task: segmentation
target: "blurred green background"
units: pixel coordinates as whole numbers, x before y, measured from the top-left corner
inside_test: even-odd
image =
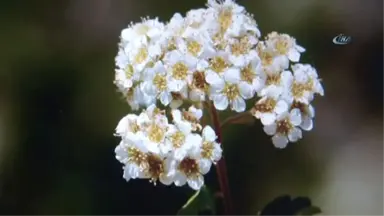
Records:
[[[113,85],[114,73],[114,63],[120,31],[131,21],[139,21],[141,16],[157,16],[164,21],[170,19],[174,12],[184,13],[190,9],[204,6],[205,0],[55,0],[3,0],[0,4],[0,38],[1,42],[0,63],[0,213],[5,214],[174,214],[184,203],[192,191],[187,188],[154,186],[144,180],[138,180],[127,183],[123,180],[121,166],[114,158],[114,149],[119,140],[112,135],[119,119],[129,112],[128,105],[123,101]],[[274,148],[269,138],[265,135],[259,122],[252,126],[236,126],[226,129],[224,139],[230,184],[237,211],[241,214],[255,214],[268,202],[275,197],[284,194],[295,196],[309,196],[315,205],[320,206],[326,214],[383,214],[383,141],[382,137],[383,85],[383,24],[382,19],[383,1],[377,0],[240,0],[248,11],[254,14],[263,35],[275,30],[293,35],[307,50],[302,60],[315,66],[323,80],[326,96],[315,100],[316,115],[314,131],[305,134],[302,140],[282,151]],[[352,43],[344,46],[333,45],[332,38],[341,33],[352,36]],[[207,184],[216,185],[214,170],[207,177]]]

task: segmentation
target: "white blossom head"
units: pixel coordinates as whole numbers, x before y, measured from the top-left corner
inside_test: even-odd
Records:
[[[143,18],[140,22],[132,23],[121,32],[117,55],[115,59],[115,85],[122,94],[133,112],[141,110],[138,114],[131,113],[121,119],[116,128],[115,135],[121,138],[121,142],[115,149],[116,159],[124,165],[123,177],[127,180],[138,178],[147,179],[155,183],[159,181],[166,185],[174,184],[179,187],[186,184],[198,191],[204,183],[204,175],[222,158],[222,150],[215,131],[204,120],[206,107],[218,111],[230,110],[236,113],[249,112],[263,124],[264,131],[272,137],[272,142],[276,148],[285,148],[289,142],[296,142],[302,138],[302,130],[309,131],[313,129],[315,111],[311,103],[317,95],[324,95],[324,91],[316,70],[311,65],[300,63],[301,55],[306,51],[291,35],[274,32],[267,34],[265,40],[261,40],[261,33],[254,17],[242,6],[231,0],[208,0],[206,7],[190,10],[184,15],[176,12],[169,21],[163,22],[156,18]],[[254,106],[246,107],[249,100],[254,101]]]

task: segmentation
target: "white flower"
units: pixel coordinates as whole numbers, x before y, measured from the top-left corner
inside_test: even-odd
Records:
[[[230,0],[220,1],[212,0],[208,0],[208,6],[213,12],[214,16],[213,20],[217,20],[218,24],[218,33],[224,35],[224,37],[238,37],[243,35],[248,32],[253,31],[256,35],[260,35],[260,31],[257,28],[256,22],[252,21],[253,20],[251,16],[247,14],[243,6],[238,5],[234,1]]]
[[[193,101],[199,102],[207,100],[206,99],[206,94],[207,94],[209,89],[209,85],[206,81],[204,72],[196,71],[195,71],[192,76],[192,81],[189,85],[189,90],[190,88],[189,95],[189,99],[191,99]]]
[[[164,24],[158,21],[158,18],[152,19],[146,18],[142,18],[142,22],[134,24],[132,24],[127,28],[123,30],[122,29],[121,35],[122,39],[127,42],[132,43],[135,45],[141,44],[142,43],[147,44],[148,42],[147,37],[151,40],[155,40],[161,36],[161,35],[164,31]]]
[[[296,44],[296,40],[292,37],[287,34],[278,34],[277,32],[273,32],[269,34],[266,41],[267,45],[272,47],[276,50],[279,55],[283,55],[287,57],[290,61],[294,62],[298,62],[300,59],[300,53],[305,52],[304,48]]]
[[[167,24],[165,28],[166,28],[165,34],[165,38],[181,36],[185,29],[185,21],[181,14],[176,12]]]
[[[191,63],[191,64],[195,66],[201,60],[206,59],[214,55],[216,51],[215,51],[213,42],[208,33],[209,32],[199,32],[199,34],[192,34],[182,37],[184,38],[179,38],[176,40],[177,46],[178,48],[185,57],[187,60],[188,58]]]
[[[158,180],[165,185],[169,185],[172,184],[173,180],[172,176],[169,175],[170,161],[163,155],[159,155],[152,153],[147,153],[146,156],[146,168],[144,171],[145,178],[147,178],[156,185],[156,181]]]
[[[147,46],[143,44],[136,47],[128,46],[125,48],[130,62],[132,63],[132,66],[134,70],[140,71],[144,70],[144,69],[151,59],[151,57],[148,46]]]
[[[264,69],[260,75],[260,79],[263,84],[264,88],[261,88],[259,92],[259,96],[264,97],[262,96],[267,96],[267,95],[272,97],[275,98],[279,97],[286,89],[292,79],[292,73],[289,71],[284,71],[282,72],[278,70],[274,70],[265,68]]]
[[[169,85],[170,90],[176,92],[180,91],[183,87],[185,87],[188,83],[192,81],[192,74],[196,65],[196,63],[193,58],[187,56],[182,54],[180,51],[174,50],[168,53],[167,53],[164,60],[168,75],[170,76]]]
[[[280,71],[285,70],[289,67],[289,60],[285,56],[281,55],[280,56],[274,48],[275,47],[268,46],[264,41],[260,41],[257,45],[257,51],[259,56],[261,60],[262,66],[268,70]]]
[[[265,97],[261,98],[255,105],[252,110],[253,115],[258,119],[260,119],[263,125],[269,125],[275,122],[278,115],[288,111],[288,105],[285,101],[278,98],[269,97]]]
[[[125,93],[126,99],[132,110],[137,110],[142,106],[146,106],[149,104],[154,103],[152,102],[156,99],[155,98],[143,92],[143,86],[140,84],[129,89],[127,93],[126,94]]]
[[[285,112],[277,116],[276,122],[269,125],[265,125],[264,130],[267,134],[273,136],[272,139],[273,144],[278,148],[285,148],[289,142],[295,142],[302,138],[302,131],[298,127],[301,123],[301,115],[299,109],[294,109],[289,112]]]
[[[263,80],[261,66],[260,61],[256,58],[252,60],[251,60],[249,64],[242,68],[240,72],[240,80],[241,78],[239,85],[244,87],[240,87],[243,88],[249,89],[245,92],[249,93],[246,95],[244,95],[244,99],[249,99],[253,97],[255,93],[255,92],[259,92],[264,86],[265,85],[265,81]]]
[[[185,19],[185,26],[186,26],[185,30],[182,35],[185,38],[189,37],[192,35],[198,35],[202,33],[211,33],[215,28],[216,30],[216,23],[213,23],[212,20],[208,20],[209,13],[208,13],[207,9],[199,8],[201,9],[193,9],[187,12]]]
[[[229,104],[231,109],[237,112],[241,112],[245,110],[246,106],[244,99],[247,95],[251,94],[252,89],[248,89],[246,85],[240,85],[240,70],[233,68],[226,71],[224,75],[224,80],[218,76],[214,77],[207,77],[207,82],[211,84],[211,94],[210,96],[214,103],[215,108],[219,110],[226,110]]]
[[[147,150],[143,142],[141,134],[135,134],[131,133],[126,136],[116,148],[115,151],[117,160],[124,164],[124,172],[123,177],[128,181],[131,179],[139,178],[143,178],[145,175],[144,171],[146,167],[146,156]]]
[[[307,81],[308,89],[309,89],[313,92],[318,94],[322,96],[324,96],[324,90],[321,83],[317,73],[316,69],[311,66],[312,65],[306,64],[294,64],[293,66],[292,64],[292,69],[296,74],[296,70],[299,75],[297,77],[301,76],[302,73],[298,71],[303,71],[304,74],[306,74],[306,78],[305,76],[302,76],[303,81],[305,82],[305,80]]]
[[[193,147],[197,143],[201,141],[201,137],[199,135],[191,133],[191,129],[190,131],[184,129],[182,130],[173,125],[171,125],[168,130],[166,136],[166,142],[167,148],[171,151],[171,155],[170,156],[174,158],[176,160],[182,160]]]
[[[170,176],[172,176],[175,186],[182,186],[187,183],[191,188],[195,190],[199,190],[204,184],[204,179],[203,175],[208,174],[209,169],[201,158],[197,157],[197,155],[190,151],[189,151],[187,155],[181,160],[172,160],[170,167]]]
[[[285,91],[284,97],[291,102],[295,101],[300,102],[305,104],[309,104],[309,102],[313,100],[315,92],[321,95],[324,95],[324,91],[319,79],[318,78],[316,70],[309,65],[304,65],[299,64],[292,66],[294,76],[287,79],[287,85],[288,91]]]
[[[200,165],[202,166],[202,169],[207,169],[209,170],[212,164],[216,164],[221,158],[222,154],[222,150],[219,143],[216,142],[216,138],[217,138],[216,134],[213,129],[209,126],[205,126],[202,132],[202,141],[200,147],[199,149],[198,147],[198,156],[201,157],[201,161]]]
[[[152,70],[148,70],[146,71],[143,86],[143,90],[146,94],[151,95],[155,95],[156,98],[159,98],[161,103],[166,106],[171,102],[172,98],[171,90],[170,85],[171,79],[169,75],[168,75],[162,62],[158,61],[159,62],[156,62]]]
[[[157,108],[156,106],[152,105],[147,108],[147,109],[142,111],[136,119],[137,129],[139,130],[135,133],[141,135],[141,139],[145,146],[148,151],[160,155],[166,155],[169,151],[165,144],[165,138],[169,125],[168,120],[166,116],[164,111]]]
[[[196,107],[192,106],[190,107],[189,107],[188,111],[181,111],[176,109],[172,110],[172,115],[173,121],[177,127],[181,130],[186,131],[194,131],[201,130],[200,120],[203,114],[201,109],[197,109]]]
[[[125,137],[129,132],[134,133],[140,131],[140,127],[137,122],[138,116],[134,114],[128,114],[120,120],[115,130],[116,131],[116,135],[121,137]]]
[[[303,130],[308,131],[312,130],[313,126],[313,119],[315,116],[315,112],[314,107],[310,104],[306,104],[298,102],[293,102],[292,106],[291,104],[291,109],[295,109],[296,108],[300,110],[302,119],[301,121],[300,128]]]
[[[222,77],[225,71],[232,69],[231,65],[228,58],[229,58],[229,53],[223,51],[219,51],[215,53],[215,54],[210,60],[205,71],[207,84],[208,83],[213,85],[216,80],[217,82],[217,77]]]
[[[238,67],[244,67],[248,64],[253,60],[258,59],[258,55],[255,49],[254,48],[259,40],[254,36],[252,35],[246,35],[239,38],[232,38],[228,40],[228,44],[226,48],[226,52],[230,53],[229,57],[229,61],[234,65]]]
[[[179,108],[188,97],[188,86],[186,85],[178,92],[171,92],[172,98],[172,100],[169,106],[171,109],[175,109]]]

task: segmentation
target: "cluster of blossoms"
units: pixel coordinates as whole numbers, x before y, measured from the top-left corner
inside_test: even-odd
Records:
[[[260,40],[261,34],[252,15],[246,12],[244,8],[231,0],[208,0],[206,8],[189,10],[184,17],[177,12],[168,23],[163,23],[156,19],[144,18],[138,23],[132,23],[122,31],[116,63],[115,84],[133,110],[146,109],[139,115],[129,114],[119,122],[116,134],[123,139],[116,150],[117,159],[125,165],[124,176],[127,180],[131,178],[147,178],[160,181],[167,185],[173,182],[177,185],[183,185],[186,181],[193,189],[198,189],[203,183],[202,175],[209,171],[211,164],[217,162],[221,156],[221,148],[215,141],[216,135],[210,126],[202,127],[199,122],[202,115],[202,104],[209,102],[219,111],[229,109],[238,113],[247,111],[245,100],[259,98],[249,111],[264,124],[264,131],[271,136],[275,147],[284,148],[289,141],[294,142],[302,137],[301,129],[311,130],[314,110],[310,103],[316,94],[323,95],[323,90],[314,68],[309,65],[299,63],[301,53],[305,51],[290,35],[271,32],[264,41]],[[166,110],[160,111],[160,106],[171,111],[172,123],[168,121]],[[181,111],[182,106],[191,106],[187,111]]]
[[[151,105],[139,115],[129,114],[120,121],[116,129],[116,135],[122,138],[120,143],[115,150],[117,159],[124,164],[124,177],[127,181],[131,179],[139,178],[148,179],[155,183],[159,180],[162,184],[169,185],[173,183],[177,186],[181,186],[187,183],[192,189],[199,190],[204,183],[203,175],[207,173],[213,165],[221,158],[222,150],[216,141],[216,134],[210,126],[202,127],[199,122],[203,111],[192,106],[187,110],[181,111],[177,109],[172,110],[172,123],[169,122],[164,110],[161,110],[154,105]]]

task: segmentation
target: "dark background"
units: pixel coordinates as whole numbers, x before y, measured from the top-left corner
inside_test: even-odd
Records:
[[[164,187],[160,184],[155,187],[143,179],[127,183],[123,180],[121,165],[114,159],[114,149],[119,141],[113,135],[117,122],[129,112],[128,105],[123,101],[113,85],[114,73],[114,63],[120,31],[131,21],[139,21],[141,16],[157,16],[164,21],[168,20],[175,11],[183,14],[190,9],[204,6],[204,0],[55,0],[2,0],[0,6],[0,213],[5,214],[174,214],[184,203],[192,192],[189,188]],[[264,36],[274,30],[287,33],[297,38],[298,42],[308,50],[302,60],[315,66],[323,80],[326,96],[315,100],[316,115],[314,131],[304,134],[304,139],[282,151],[275,149],[258,121],[252,126],[234,126],[225,130],[224,142],[231,189],[238,213],[245,214],[255,214],[269,201],[278,195],[309,196],[327,214],[383,214],[383,148],[382,144],[383,78],[383,45],[382,0],[241,0],[242,4],[254,15]],[[352,43],[343,46],[333,45],[332,38],[341,33],[352,36]],[[215,173],[212,169],[207,178],[207,185],[216,186]]]

